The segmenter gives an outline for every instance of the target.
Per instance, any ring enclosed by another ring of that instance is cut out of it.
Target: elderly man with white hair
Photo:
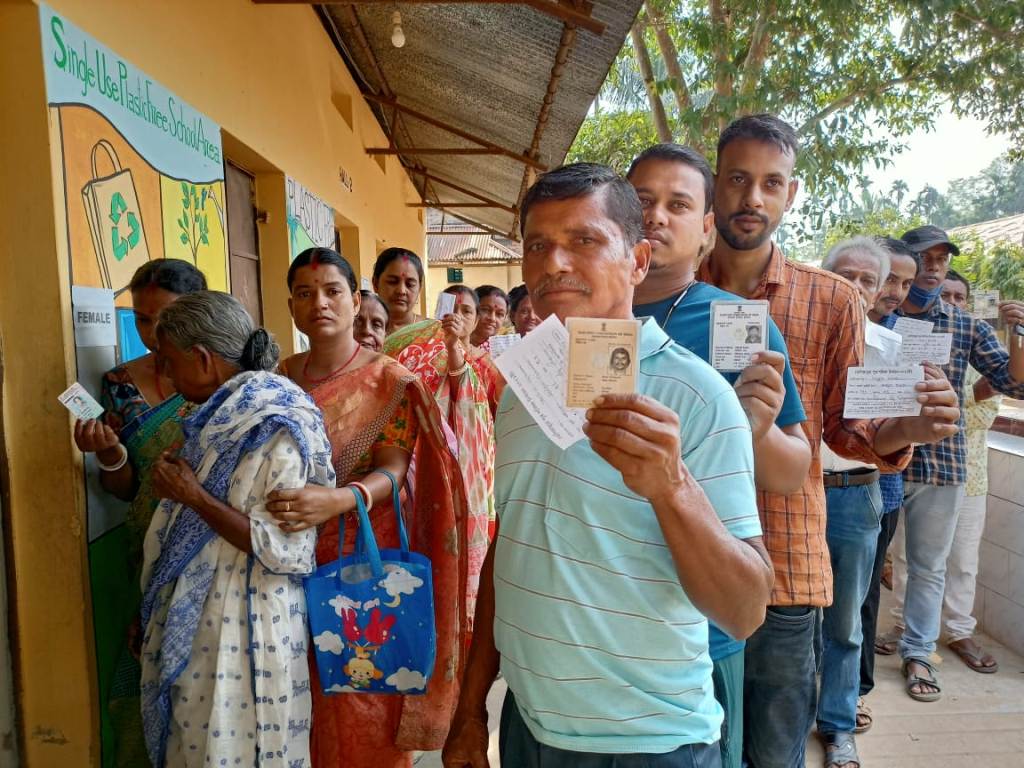
[[[826,537],[833,571],[833,604],[823,610],[820,696],[817,711],[818,731],[827,735],[829,746],[826,765],[847,768],[860,765],[853,734],[859,731],[857,719],[860,682],[861,608],[868,590],[874,563],[883,507],[879,481],[879,471],[874,465],[843,459],[822,443],[821,454],[827,509]],[[866,310],[873,308],[878,294],[890,272],[890,254],[874,238],[858,236],[836,244],[823,261],[822,268],[848,279],[861,295]],[[900,336],[868,320],[865,336],[865,364],[893,364],[899,347]]]

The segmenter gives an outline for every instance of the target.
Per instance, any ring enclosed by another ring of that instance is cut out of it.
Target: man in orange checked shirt
[[[804,487],[789,495],[758,492],[764,539],[775,569],[775,583],[764,625],[748,640],[746,651],[744,754],[752,768],[793,768],[804,764],[804,747],[816,710],[814,631],[816,614],[832,601],[832,577],[825,537],[825,500],[819,451],[822,440],[843,457],[865,461],[889,471],[902,469],[911,459],[911,443],[934,442],[957,432],[957,396],[945,379],[929,379],[918,385],[921,416],[896,419],[846,420],[842,417],[848,368],[862,365],[865,319],[861,300],[851,283],[819,269],[787,260],[771,239],[798,190],[793,174],[799,143],[793,128],[773,115],[755,115],[734,120],[719,138],[714,201],[717,244],[697,273],[697,279],[750,299],[768,299],[771,315],[783,333],[807,418],[804,425],[814,455]]]

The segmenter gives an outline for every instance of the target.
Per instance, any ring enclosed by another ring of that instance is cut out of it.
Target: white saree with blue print
[[[315,529],[285,534],[266,509],[266,498],[273,490],[299,488],[309,485],[334,486],[330,447],[319,411],[309,397],[288,379],[265,372],[246,372],[232,378],[182,424],[186,440],[181,454],[209,493],[249,517],[253,555],[242,552],[215,533],[196,511],[165,499],[155,513],[144,543],[143,598],[142,707],[147,748],[154,766],[273,766],[308,768],[311,703],[302,576],[311,572],[315,564]]]

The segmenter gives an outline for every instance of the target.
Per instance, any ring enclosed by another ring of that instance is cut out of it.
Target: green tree
[[[950,208],[948,218],[936,221],[942,225],[951,227],[980,222],[1024,212],[1024,162],[1013,162],[1009,156],[1003,156],[996,159],[978,175],[953,181],[946,196]]]
[[[734,117],[761,111],[775,112],[798,128],[804,148],[798,169],[807,191],[803,211],[813,226],[852,194],[867,167],[883,168],[913,130],[932,125],[935,111],[947,100],[958,114],[970,114],[1009,134],[1024,149],[1024,0],[934,0],[926,4],[909,0],[798,0],[648,0],[637,22],[637,32],[623,49],[599,98],[599,105],[613,105],[613,111],[640,115],[650,124],[649,89],[645,89],[638,69],[635,39],[641,37],[651,61],[648,82],[662,102],[671,136],[712,156],[718,133]],[[621,126],[603,108],[587,120],[569,157],[611,162],[621,168],[623,157],[636,155],[655,131],[632,130],[625,136],[604,139],[596,134]],[[614,149],[613,156],[594,153],[600,147]],[[666,55],[679,66],[666,66]]]
[[[652,123],[642,111],[603,111],[588,117],[581,127],[567,161],[572,162],[596,159],[624,172],[637,152],[637,147],[643,148],[657,142],[658,138]]]
[[[952,259],[951,267],[968,279],[974,288],[985,290],[998,290],[1003,298],[1024,299],[1024,246],[1008,241],[998,241],[987,245],[974,235],[969,235],[959,242],[960,254]]]

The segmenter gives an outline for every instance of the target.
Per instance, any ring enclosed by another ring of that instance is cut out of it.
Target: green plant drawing
[[[212,194],[207,188],[197,189],[197,185],[186,182],[181,182],[182,194],[182,215],[177,221],[181,231],[180,238],[181,242],[190,247],[193,261],[196,264],[198,251],[201,245],[209,245],[209,232],[208,215],[205,211],[206,202],[208,198],[212,198]]]

